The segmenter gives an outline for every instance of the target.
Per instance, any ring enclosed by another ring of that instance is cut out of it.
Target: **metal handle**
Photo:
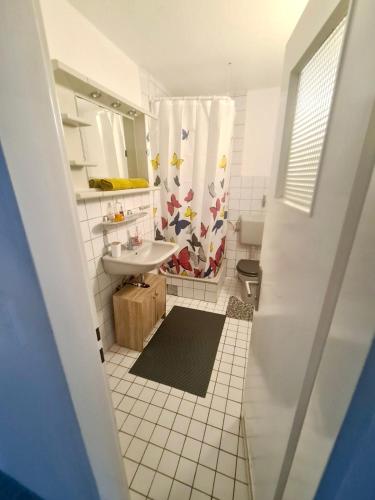
[[[245,281],[245,282],[247,297],[251,297],[252,295],[251,289],[250,286],[250,281]]]

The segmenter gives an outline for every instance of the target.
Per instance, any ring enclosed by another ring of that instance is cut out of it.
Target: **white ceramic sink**
[[[133,250],[127,250],[123,245],[122,248],[121,256],[117,258],[113,257],[109,254],[103,256],[102,259],[105,272],[114,275],[138,275],[150,271],[155,268],[160,266],[164,262],[174,253],[179,249],[178,245],[173,243],[158,241],[151,241],[145,240],[140,247],[138,247]]]

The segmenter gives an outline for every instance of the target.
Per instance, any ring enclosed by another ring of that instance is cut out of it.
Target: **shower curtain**
[[[227,218],[227,194],[229,179],[229,153],[232,135],[234,115],[234,102],[228,98],[182,98],[162,99],[154,103],[154,111],[159,120],[153,120],[150,130],[151,148],[151,169],[153,173],[153,184],[161,187],[159,214],[155,214],[155,239],[176,242],[179,246],[179,251],[163,266],[164,270],[173,274],[196,277],[214,277],[217,273],[224,255]]]

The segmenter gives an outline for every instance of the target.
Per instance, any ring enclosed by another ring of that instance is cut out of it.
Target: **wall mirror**
[[[53,60],[52,64],[54,71],[56,89],[64,131],[66,151],[69,162],[72,181],[77,197],[92,196],[94,190],[89,190],[89,179],[94,178],[114,177],[127,178],[141,177],[148,180],[149,176],[148,169],[146,131],[146,117],[155,118],[150,112],[107,89],[103,86],[57,60]]]
[[[144,117],[138,117],[132,118],[111,110],[95,102],[80,96],[76,96],[77,115],[92,125],[88,127],[82,127],[80,131],[83,150],[86,162],[95,166],[87,168],[88,177],[115,177],[128,178],[141,177],[148,178],[147,172],[146,151],[137,145],[137,131],[138,133],[138,143],[142,136],[143,128],[143,139],[142,144],[144,145]],[[143,123],[139,123],[141,119]]]

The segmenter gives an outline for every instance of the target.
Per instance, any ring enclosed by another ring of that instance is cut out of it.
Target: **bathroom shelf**
[[[70,115],[66,113],[61,113],[61,116],[63,124],[68,126],[71,127],[84,127],[91,126],[92,124],[76,116]]]
[[[111,104],[115,101],[119,101],[121,104],[121,113],[127,115],[129,111],[135,110],[138,114],[149,116],[153,118],[158,118],[146,109],[116,93],[108,89],[102,85],[56,59],[51,60],[56,83],[72,90],[76,93],[82,94],[87,97],[91,98],[91,93],[99,90],[101,94],[100,103],[111,109]]]
[[[70,162],[69,162],[71,167],[83,168],[84,167],[98,167],[96,166],[98,165],[87,162],[82,161],[70,160]]]
[[[139,212],[141,213],[137,213],[126,216],[124,220],[116,222],[103,222],[102,224],[103,228],[107,228],[106,229],[117,226],[133,222],[138,219],[147,215],[147,212]]]
[[[84,190],[76,191],[76,199],[79,200],[116,197],[117,196],[124,196],[140,194],[156,191],[158,191],[161,189],[158,187],[149,187],[147,188],[140,188],[120,190],[115,190],[105,191],[98,189],[92,188]]]

